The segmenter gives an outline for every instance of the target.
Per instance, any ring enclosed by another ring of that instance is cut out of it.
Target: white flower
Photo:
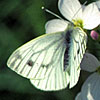
[[[76,96],[75,100],[99,100],[100,92],[100,63],[95,56],[92,55],[87,53],[86,55],[85,53],[85,56],[82,62],[84,64],[81,64],[82,69],[86,71],[93,72],[94,72],[94,73],[90,75],[84,83],[81,89],[81,92]]]
[[[99,65],[100,67],[100,63],[96,57],[89,53],[85,53],[85,54],[83,58],[80,66],[82,70],[84,70],[90,72],[94,72],[96,70]]]
[[[99,100],[100,92],[100,74],[96,73],[93,73],[93,74],[88,77],[88,78],[84,83],[81,89],[81,92],[76,96],[75,100]]]
[[[73,23],[74,23],[75,26],[77,26],[81,27],[85,29],[93,29],[99,25],[100,21],[100,15],[99,11],[97,7],[97,4],[95,2],[90,4],[86,6],[81,5],[79,1],[77,0],[59,0],[58,5],[60,11],[63,16],[67,19]],[[47,22],[45,27],[46,29],[46,33],[52,33],[61,31],[65,31],[67,27],[68,23],[66,19],[66,21],[61,19],[54,19],[52,20]]]

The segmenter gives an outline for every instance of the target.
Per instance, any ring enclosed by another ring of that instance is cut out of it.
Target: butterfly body
[[[66,49],[64,55],[64,71],[65,71],[69,63],[69,53],[71,40],[72,31],[74,31],[72,29],[68,29],[66,33]]]

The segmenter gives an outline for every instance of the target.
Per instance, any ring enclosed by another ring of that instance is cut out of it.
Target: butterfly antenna
[[[66,21],[58,15],[51,11],[43,7],[41,7],[43,10],[51,14],[60,19]],[[74,24],[72,22],[67,19],[68,22],[72,24]]]
[[[81,6],[72,18],[73,19],[81,9],[81,8],[85,6],[87,3],[87,1],[85,1],[83,5],[82,6],[82,7]]]
[[[43,10],[49,13],[62,20],[64,20],[62,18],[53,12],[43,7],[42,8]]]

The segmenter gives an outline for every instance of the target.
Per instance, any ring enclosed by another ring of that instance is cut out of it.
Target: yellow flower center
[[[74,19],[72,20],[76,28],[77,27],[81,27],[83,30],[83,20],[81,19]]]

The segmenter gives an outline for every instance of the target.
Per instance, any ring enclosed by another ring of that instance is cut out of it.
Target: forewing
[[[74,28],[72,33],[70,47],[71,45],[69,55],[70,55],[69,58],[70,59],[69,63],[69,67],[70,71],[69,69],[70,78],[69,87],[71,88],[75,85],[76,85],[77,82],[79,78],[80,72],[80,64],[81,62],[86,49],[87,37],[86,33],[80,28]]]
[[[8,60],[7,64],[10,69],[11,67],[11,69],[24,77],[31,79],[43,79],[49,75],[51,73],[52,73],[53,68],[57,68],[58,66],[62,67],[63,66],[62,62],[63,63],[60,59],[60,57],[64,55],[63,53],[59,56],[57,55],[61,52],[64,52],[66,47],[64,44],[64,36],[62,31],[61,33],[57,33],[47,34],[44,35],[39,37],[39,38],[34,39],[27,43],[22,46],[15,51],[14,52],[10,57]],[[60,62],[61,63],[57,64],[59,61],[60,60]],[[58,59],[55,58],[59,57],[58,58]],[[57,62],[56,64],[54,63]]]

